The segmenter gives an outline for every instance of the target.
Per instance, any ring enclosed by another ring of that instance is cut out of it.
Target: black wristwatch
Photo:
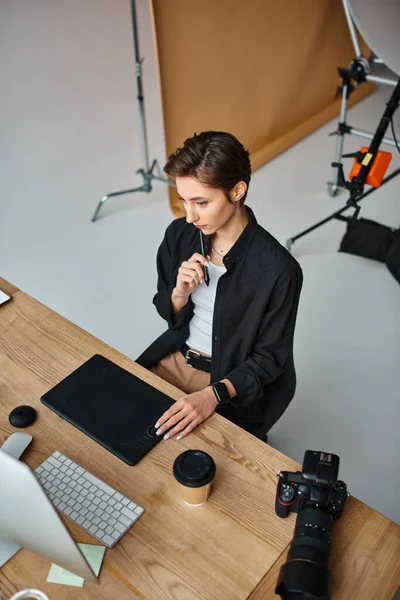
[[[211,385],[218,403],[219,408],[220,407],[224,407],[228,405],[230,400],[230,395],[226,385],[222,382],[218,382],[216,383]]]

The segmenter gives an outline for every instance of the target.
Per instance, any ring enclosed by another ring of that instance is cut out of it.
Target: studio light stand
[[[157,159],[153,160],[149,168],[148,148],[146,124],[145,118],[144,101],[142,86],[142,59],[140,59],[137,23],[136,4],[135,0],[131,0],[131,9],[133,36],[135,59],[135,65],[137,89],[137,97],[139,110],[141,129],[142,168],[135,172],[143,177],[143,184],[135,188],[110,193],[103,196],[98,203],[98,204],[91,220],[94,222],[97,220],[100,210],[103,205],[109,198],[126,194],[138,192],[144,192],[149,193],[152,189],[152,180],[156,180],[166,184],[172,187],[176,187],[175,183],[161,176],[159,165]],[[155,169],[158,174],[154,174]]]
[[[352,42],[354,48],[355,58],[350,64],[348,68],[338,68],[339,75],[343,84],[338,88],[336,97],[341,97],[341,104],[339,121],[337,130],[329,135],[337,135],[334,164],[341,164],[345,134],[351,134],[368,139],[372,139],[374,134],[355,128],[346,123],[347,108],[347,102],[349,97],[356,87],[367,81],[395,87],[397,82],[396,80],[376,76],[371,74],[371,68],[374,63],[379,64],[384,62],[372,54],[368,60],[362,55],[357,35],[355,24],[349,9],[348,0],[342,0],[344,10]],[[334,166],[332,182],[328,182],[328,192],[331,197],[335,196],[339,187],[339,170]],[[393,146],[396,146],[395,140],[388,138],[383,138],[382,143]]]
[[[287,239],[286,247],[290,251],[295,241],[334,219],[346,221],[357,218],[360,210],[359,202],[381,186],[400,174],[400,168],[384,178],[391,157],[390,153],[378,150],[382,143],[395,146],[400,154],[400,148],[393,123],[393,116],[399,105],[400,99],[400,80],[377,77],[370,74],[371,63],[383,63],[388,65],[396,75],[400,75],[398,25],[400,13],[400,4],[391,2],[391,0],[382,0],[379,5],[366,3],[362,0],[342,0],[343,5],[356,57],[351,63],[348,69],[338,68],[342,84],[338,91],[342,98],[338,129],[333,135],[337,135],[335,158],[333,164],[333,181],[328,184],[329,195],[335,196],[338,188],[343,187],[350,191],[350,196],[345,206],[297,235]],[[353,128],[346,123],[347,100],[352,91],[364,81],[370,81],[395,87],[388,102],[387,107],[374,134]],[[354,153],[342,155],[344,135],[349,133],[372,140],[369,147],[364,147]],[[355,27],[355,23],[366,41],[380,54],[381,59],[371,53],[369,60],[362,56]],[[347,182],[344,176],[342,158],[353,157],[355,160]],[[385,132],[391,123],[393,138],[385,138]],[[355,209],[351,217],[345,217],[341,214],[351,208]],[[371,185],[371,189],[364,193],[364,184]]]
[[[368,150],[364,153],[358,152],[342,156],[347,157],[357,157],[361,166],[358,175],[347,182],[344,177],[342,162],[331,164],[338,171],[338,186],[346,188],[350,191],[350,196],[345,206],[328,217],[293,237],[287,240],[286,247],[290,251],[292,246],[295,241],[333,219],[348,220],[341,217],[342,213],[351,208],[355,210],[352,218],[357,218],[360,208],[358,202],[379,188],[373,187],[364,194],[364,187],[368,175],[376,159],[377,153],[382,142],[387,129],[390,123],[392,123],[393,116],[399,105],[400,101],[400,79],[399,79],[385,110]],[[400,173],[400,169],[398,169],[382,180],[382,185],[392,179]],[[395,139],[395,143],[400,153],[400,148]]]

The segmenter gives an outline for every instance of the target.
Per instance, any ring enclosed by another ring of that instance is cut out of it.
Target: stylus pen
[[[210,280],[209,274],[209,270],[207,266],[203,266],[204,272],[204,280],[207,286],[209,286]],[[201,253],[206,259],[205,251],[203,234],[201,230],[200,233],[200,239],[201,249]]]

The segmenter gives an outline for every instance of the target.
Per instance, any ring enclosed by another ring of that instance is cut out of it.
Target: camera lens
[[[308,508],[299,513],[297,518],[294,536],[288,556],[289,560],[310,560],[322,565],[328,566],[331,540],[330,534],[333,518],[329,513],[312,508]]]
[[[297,598],[329,598],[330,581],[329,560],[331,545],[331,530],[333,518],[329,512],[313,508],[305,508],[298,515],[293,539],[289,550],[287,562],[281,567],[276,592],[285,600],[291,600]]]

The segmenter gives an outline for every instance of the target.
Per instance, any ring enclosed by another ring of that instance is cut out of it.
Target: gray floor
[[[173,217],[169,209],[166,186],[156,183],[151,195],[139,194],[109,201],[96,225],[89,222],[98,199],[105,193],[142,184],[134,171],[141,167],[139,121],[137,112],[129,5],[125,0],[97,0],[12,3],[0,0],[0,33],[3,48],[0,57],[1,102],[0,227],[0,274],[47,305],[134,359],[165,327],[151,303],[156,281],[155,254],[165,229]],[[398,421],[400,333],[400,288],[383,265],[336,252],[345,229],[343,223],[334,221],[297,242],[292,250],[305,272],[295,343],[298,384],[296,396],[286,414],[270,433],[271,444],[300,461],[307,448],[333,451],[341,456],[340,476],[347,482],[350,492],[393,520],[400,522],[399,496]],[[343,192],[334,200],[325,193],[336,139],[326,135],[336,127],[333,121],[255,173],[253,177],[248,200],[262,225],[282,242],[342,206],[347,198]],[[139,6],[141,48],[144,56],[146,107],[151,158],[165,159],[158,83],[146,2],[141,0]],[[400,225],[399,182],[397,178],[364,201],[362,215],[395,227]],[[384,87],[350,111],[349,123],[370,131],[375,129],[391,91]],[[345,151],[357,151],[363,140],[347,137]],[[392,168],[398,168],[400,156],[394,153]]]

